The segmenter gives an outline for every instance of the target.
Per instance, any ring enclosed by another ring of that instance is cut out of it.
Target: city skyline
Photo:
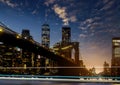
[[[65,0],[67,1],[61,0],[35,0],[37,1],[31,0],[22,0],[18,1],[12,0],[0,0],[0,10],[2,11],[0,14],[0,21],[1,21],[13,30],[19,33],[21,33],[23,28],[24,29],[29,29],[31,34],[35,40],[41,43],[41,30],[42,26],[46,21],[50,26],[50,31],[51,31],[50,35],[52,36],[50,38],[51,48],[56,42],[61,41],[61,37],[62,33],[61,30],[63,25],[69,25],[71,28],[71,40],[80,42],[80,52],[85,65],[92,68],[93,66],[96,67],[103,67],[104,61],[109,62],[110,65],[112,53],[111,52],[112,46],[111,41],[112,43],[112,37],[119,37],[120,35],[120,26],[119,21],[120,23],[120,18],[119,14],[120,6],[119,7],[120,1],[118,0]],[[92,62],[95,61],[97,62]]]

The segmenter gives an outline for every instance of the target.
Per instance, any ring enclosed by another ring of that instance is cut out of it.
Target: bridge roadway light
[[[0,28],[0,32],[3,32],[3,30],[1,26]]]
[[[16,37],[18,39],[21,37],[20,34],[17,34]]]

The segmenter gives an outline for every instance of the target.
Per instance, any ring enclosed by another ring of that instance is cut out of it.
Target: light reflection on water
[[[35,81],[24,81],[10,80],[0,80],[0,85],[120,85],[120,84],[116,84],[106,83],[75,83],[61,82],[49,82]]]

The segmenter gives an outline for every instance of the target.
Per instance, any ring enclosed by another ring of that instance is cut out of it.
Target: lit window
[[[120,43],[115,42],[114,45],[116,46],[120,46]]]
[[[111,42],[119,42],[120,44],[120,40],[114,40]]]

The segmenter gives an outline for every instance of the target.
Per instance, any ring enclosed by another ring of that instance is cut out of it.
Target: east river
[[[48,81],[50,82],[40,81],[35,81],[31,80],[31,81],[26,80],[22,81],[16,80],[0,80],[0,85],[120,85],[120,84],[108,83],[80,83],[76,82],[78,83],[66,82],[52,82]]]

